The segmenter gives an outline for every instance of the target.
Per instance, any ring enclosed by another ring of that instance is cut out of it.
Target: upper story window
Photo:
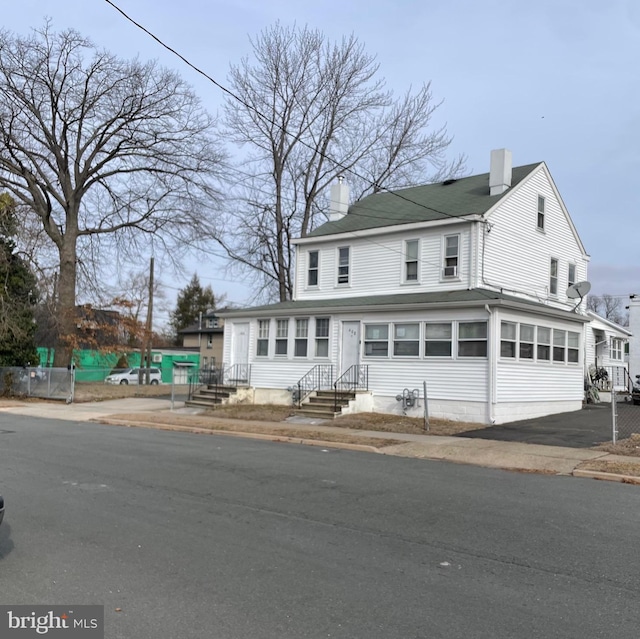
[[[312,287],[318,286],[319,264],[319,251],[309,251],[308,256],[307,286]]]
[[[219,327],[219,323],[218,318],[207,318],[206,323],[206,327],[209,328],[217,328]]]
[[[338,249],[338,271],[337,284],[349,284],[350,258],[350,247],[342,247]]]
[[[211,349],[213,346],[213,337],[212,335],[208,335],[207,340],[207,349]]]
[[[550,270],[549,287],[549,291],[550,295],[557,295],[558,291],[558,260],[555,258],[550,258]]]
[[[278,355],[287,355],[288,347],[288,338],[289,320],[288,319],[278,319],[276,325],[275,354]]]
[[[270,324],[270,320],[258,320],[258,332],[257,337],[256,356],[268,356],[269,328]]]
[[[316,318],[315,323],[315,357],[328,357],[329,353],[329,329],[330,323],[329,318]]]
[[[537,227],[540,231],[545,229],[545,199],[542,195],[538,195],[537,212]]]
[[[309,320],[305,318],[303,319],[296,319],[296,327],[294,351],[294,357],[307,357],[308,329]]]
[[[576,283],[576,265],[572,263],[571,262],[568,266],[568,271],[567,286],[569,287]]]
[[[457,235],[449,235],[444,237],[444,244],[443,277],[448,278],[458,277],[459,259],[459,246],[460,236],[456,234]]]
[[[419,241],[416,239],[405,241],[405,254],[404,276],[405,282],[418,282],[418,267]]]

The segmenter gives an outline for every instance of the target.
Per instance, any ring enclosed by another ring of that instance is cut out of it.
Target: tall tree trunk
[[[73,351],[77,346],[77,320],[75,304],[76,296],[76,281],[77,273],[76,250],[76,239],[67,234],[59,249],[60,261],[60,272],[58,284],[57,319],[58,338],[56,344],[53,363],[54,367],[65,367],[71,363]]]

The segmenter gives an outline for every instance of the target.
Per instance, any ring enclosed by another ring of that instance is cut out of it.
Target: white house
[[[429,416],[493,424],[580,409],[584,397],[585,327],[592,319],[585,313],[585,300],[567,297],[567,287],[586,279],[589,258],[544,161],[512,168],[510,150],[492,151],[490,173],[371,195],[349,206],[347,184],[332,185],[330,220],[296,242],[295,295],[291,301],[219,313],[225,320],[224,365],[248,372],[242,374],[256,403],[290,403],[292,388],[300,388],[305,395],[346,381],[359,392],[348,409],[422,415],[423,406],[409,406],[397,397],[419,394],[421,405],[426,384]]]

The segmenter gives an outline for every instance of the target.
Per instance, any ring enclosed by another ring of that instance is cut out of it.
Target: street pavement
[[[602,414],[608,408],[601,407],[545,418],[474,431],[455,436],[440,436],[357,430],[333,426],[329,423],[305,419],[296,419],[280,424],[267,424],[273,431],[271,435],[222,431],[219,434],[286,441],[339,448],[347,448],[397,456],[437,460],[522,471],[590,477],[635,483],[640,483],[639,477],[581,470],[578,466],[589,461],[621,462],[640,465],[640,458],[618,456],[587,448],[584,442],[591,441],[591,446],[603,440]],[[180,416],[194,413],[181,402],[155,398],[125,398],[113,400],[70,404],[26,402],[2,402],[0,412],[71,421],[95,421],[122,425],[181,430],[195,430],[180,424]],[[347,433],[356,438],[394,439],[403,443],[380,448],[365,444],[343,444],[331,440],[333,436]],[[149,415],[159,411],[173,413],[176,418],[174,426],[156,425]],[[326,441],[304,439],[309,430],[326,432]],[[140,413],[140,419],[123,422],[117,415]],[[571,445],[550,445],[545,442],[556,441]],[[279,429],[289,431],[287,437],[278,433]],[[296,429],[296,437],[289,436],[292,429]],[[580,433],[581,426],[587,434]]]

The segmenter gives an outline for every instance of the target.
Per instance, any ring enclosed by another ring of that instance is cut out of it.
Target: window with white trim
[[[516,352],[517,324],[512,322],[502,321],[501,324],[501,335],[500,356],[506,358],[516,358]]]
[[[566,331],[558,329],[553,329],[553,362],[566,362]]]
[[[579,363],[580,339],[580,334],[577,332],[568,331],[567,336],[567,361],[570,363]]]
[[[350,260],[350,247],[340,247],[338,250],[338,271],[337,284],[349,284]]]
[[[309,251],[308,256],[307,286],[312,287],[318,286],[319,276],[319,251]]]
[[[444,322],[440,323],[425,323],[425,357],[451,357],[452,353],[452,326],[451,322]]]
[[[388,324],[370,324],[365,325],[364,348],[364,355],[368,357],[387,357],[389,352],[388,340],[389,334],[389,328]]]
[[[558,291],[558,260],[555,258],[551,258],[550,261],[549,291],[550,295],[557,295]]]
[[[309,321],[306,317],[302,319],[296,319],[296,327],[294,347],[294,357],[307,357],[308,331],[308,327]]]
[[[206,327],[209,328],[218,328],[219,326],[219,322],[218,318],[207,318],[206,323]]]
[[[270,324],[270,320],[266,319],[267,320],[258,320],[257,342],[256,351],[256,356],[264,357],[268,356],[269,328]]]
[[[405,241],[405,258],[404,281],[407,282],[418,282],[418,268],[419,262],[418,258],[419,252],[419,241],[415,239]]]
[[[393,352],[394,356],[409,357],[419,357],[420,333],[420,325],[417,323],[399,323],[394,325],[394,335]]]
[[[609,355],[612,360],[623,360],[623,340],[618,338],[611,338],[610,343],[610,350]]]
[[[544,230],[545,226],[545,199],[542,195],[538,195],[537,202],[537,228],[540,230]]]
[[[460,237],[457,233],[456,235],[449,235],[444,237],[444,253],[443,270],[442,274],[443,278],[452,278],[458,276],[459,260],[459,243]]]
[[[568,263],[568,275],[567,286],[569,287],[576,283],[576,265],[572,263]]]
[[[533,360],[535,351],[535,326],[526,324],[520,324],[519,331],[520,331],[519,338],[519,355],[520,359],[528,359]]]
[[[481,321],[479,322],[459,322],[458,327],[458,357],[487,357],[487,321]]]
[[[329,318],[315,318],[315,357],[328,357],[329,353],[329,324],[330,326]]]
[[[287,355],[288,349],[289,318],[284,319],[277,319],[276,326],[275,355]]]
[[[207,336],[207,349],[212,349],[213,345],[213,334],[212,336],[211,334]]]
[[[537,357],[538,361],[550,361],[551,357],[551,328],[543,327],[537,326]]]

